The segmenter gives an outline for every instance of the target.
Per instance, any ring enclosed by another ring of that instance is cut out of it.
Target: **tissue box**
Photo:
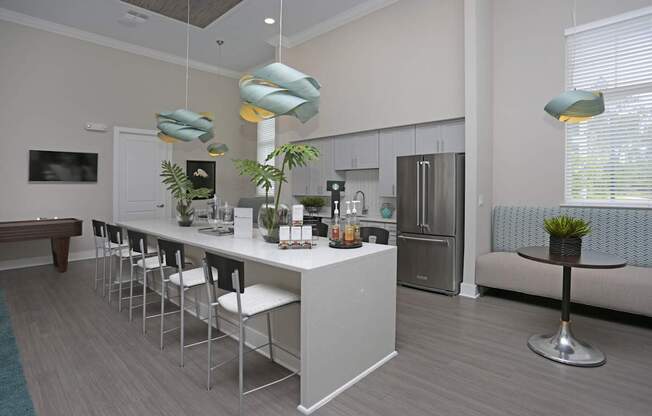
[[[253,208],[234,208],[234,238],[252,238],[253,234]]]

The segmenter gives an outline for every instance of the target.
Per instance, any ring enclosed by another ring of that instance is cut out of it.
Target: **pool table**
[[[58,271],[64,273],[67,269],[70,237],[82,235],[82,220],[71,218],[62,218],[60,219],[41,219],[20,221],[0,222],[0,243],[40,239],[50,239],[51,241],[53,262]]]

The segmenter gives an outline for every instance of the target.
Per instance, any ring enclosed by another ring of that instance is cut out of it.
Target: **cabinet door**
[[[442,147],[441,145],[442,152],[465,152],[465,127],[464,120],[456,120],[456,121],[444,123],[441,127],[442,143]]]
[[[310,143],[318,149],[320,153],[319,159],[310,165],[310,182],[309,189],[310,195],[328,196],[330,194],[327,190],[326,182],[329,180],[342,180],[342,177],[334,170],[333,161],[333,139],[329,138],[310,141]]]
[[[353,135],[344,135],[333,138],[333,154],[334,158],[333,165],[335,170],[348,170],[353,169],[353,143],[354,139]]]
[[[439,123],[431,122],[433,123],[428,123],[417,125],[415,131],[415,154],[426,154],[439,153],[441,146],[441,127]]]
[[[310,195],[310,176],[311,170],[309,165],[305,167],[296,167],[291,171],[292,189],[292,194],[296,196]],[[308,144],[310,143],[304,142],[295,142],[298,144]]]
[[[352,157],[353,155],[353,169],[377,169],[379,164],[378,143],[378,132],[376,129],[375,131],[363,132],[355,134],[353,140]]]
[[[380,196],[396,197],[396,158],[399,156],[413,155],[415,152],[415,130],[414,126],[403,127],[381,130],[379,136],[379,183],[378,187]]]

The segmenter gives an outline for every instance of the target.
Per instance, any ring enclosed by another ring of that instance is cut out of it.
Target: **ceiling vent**
[[[190,7],[190,24],[200,28],[204,28],[239,4],[243,0],[192,0]],[[186,23],[188,19],[188,12],[187,1],[173,0],[121,0],[125,3],[177,20],[181,22]]]

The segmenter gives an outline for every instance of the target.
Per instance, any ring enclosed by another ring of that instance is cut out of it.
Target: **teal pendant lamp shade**
[[[212,143],[207,146],[207,150],[210,156],[215,157],[220,157],[225,155],[229,150],[227,145],[223,143]]]
[[[204,144],[213,138],[213,124],[211,114],[200,114],[187,110],[179,109],[172,112],[164,112],[157,114],[157,127],[161,133],[162,140],[164,136],[184,142],[189,142],[198,139]]]
[[[573,90],[564,92],[550,101],[544,108],[547,113],[561,121],[571,123],[583,121],[600,114],[604,112],[604,98],[602,93],[582,90]]]
[[[319,109],[320,85],[318,81],[313,78],[279,62],[276,62],[254,71],[252,75],[244,75],[240,81],[240,92],[243,103],[240,114],[243,119],[252,122],[258,122],[264,119],[284,115],[294,116],[304,123],[317,114]]]

